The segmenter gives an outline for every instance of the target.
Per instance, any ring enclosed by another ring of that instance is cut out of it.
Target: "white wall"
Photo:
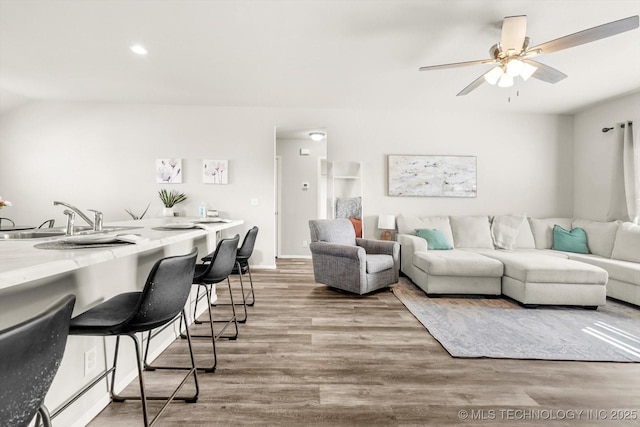
[[[604,221],[606,220],[610,194],[611,176],[613,175],[614,131],[603,133],[602,128],[611,127],[618,123],[629,120],[634,122],[634,140],[640,137],[640,92],[598,104],[575,114],[574,134],[574,216],[582,218]]]
[[[52,103],[43,102],[27,104],[0,117],[0,194],[14,203],[14,207],[3,210],[2,215],[11,217],[19,223],[34,224],[53,216],[63,224],[62,208],[52,206],[52,200],[64,200],[83,208],[96,208],[103,211],[107,222],[128,219],[125,207],[139,211],[152,201],[151,216],[160,215],[161,205],[156,193],[159,188],[176,188],[185,192],[190,199],[180,206],[184,213],[195,215],[200,201],[205,200],[226,216],[244,219],[247,224],[241,235],[252,225],[260,226],[253,264],[274,266],[274,127],[300,128],[325,126],[331,136],[328,142],[328,159],[332,161],[361,161],[364,172],[365,234],[371,236],[380,234],[375,229],[378,213],[405,213],[421,215],[452,214],[503,214],[516,212],[536,216],[571,216],[573,209],[573,149],[573,120],[572,116],[443,111],[436,105],[427,110],[339,110],[240,108],[225,108],[201,106]],[[478,197],[473,199],[390,197],[386,195],[386,158],[387,154],[445,154],[478,156]],[[184,184],[156,185],[154,176],[155,158],[178,157],[183,158]],[[202,158],[229,160],[229,185],[206,185],[201,183],[200,166]],[[250,206],[251,197],[259,199],[259,206]]]
[[[281,202],[279,213],[281,219],[280,242],[280,256],[311,256],[308,246],[310,239],[308,220],[318,216],[319,170],[320,166],[319,159],[326,158],[327,141],[314,142],[307,138],[306,140],[290,139],[277,139],[276,154],[281,158]],[[302,148],[309,150],[309,155],[299,155]],[[302,186],[303,181],[309,183],[309,187],[305,190]],[[307,242],[307,246],[303,246],[302,241]]]

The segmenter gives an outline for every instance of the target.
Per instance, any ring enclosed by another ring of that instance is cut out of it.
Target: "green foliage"
[[[161,189],[163,190],[159,190],[158,194],[161,200],[165,207],[169,208],[173,206],[186,200],[187,196],[183,193],[179,192],[175,190],[168,191],[165,189]]]

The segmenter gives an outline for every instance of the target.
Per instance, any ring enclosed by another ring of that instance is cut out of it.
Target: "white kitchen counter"
[[[118,231],[117,234],[138,234],[149,239],[140,243],[104,248],[57,250],[34,248],[35,244],[60,238],[13,240],[0,240],[0,330],[30,318],[64,295],[75,294],[74,316],[120,293],[141,290],[152,267],[156,261],[167,256],[184,255],[197,246],[200,259],[214,250],[221,232],[244,223],[240,220],[223,223],[207,224],[205,229],[161,230],[153,229],[169,222],[188,222],[198,218],[176,217],[112,223],[104,225],[135,226],[142,228]],[[45,402],[52,412],[78,390],[95,378],[99,372],[112,364],[114,338],[69,336],[63,359]],[[110,402],[105,379],[102,385],[98,385],[54,419],[53,425],[84,426]],[[124,345],[119,358],[116,391],[120,390],[137,376],[133,346]],[[150,355],[152,359],[158,355],[180,335],[175,321],[174,327],[164,331],[151,341]],[[190,323],[192,323],[197,286],[193,289],[186,308]],[[198,315],[206,309],[206,303],[198,305]],[[87,357],[92,358],[94,366],[87,369]],[[209,355],[207,360],[200,359],[201,363],[211,363]],[[236,235],[235,230],[225,234]]]
[[[60,238],[12,240],[0,240],[0,290],[35,280],[70,271],[80,268],[166,246],[170,244],[203,236],[243,224],[242,220],[236,220],[226,223],[205,224],[206,229],[193,229],[165,231],[152,229],[173,222],[186,222],[199,219],[186,217],[162,218],[133,221],[125,221],[107,224],[120,226],[143,227],[130,230],[117,231],[118,234],[133,233],[149,239],[145,242],[108,248],[63,250],[51,250],[34,248],[35,244],[45,241],[50,241]],[[207,250],[214,250],[215,246]]]

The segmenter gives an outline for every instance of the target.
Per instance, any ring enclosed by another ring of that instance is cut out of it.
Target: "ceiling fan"
[[[458,93],[457,96],[465,95],[477,88],[484,82],[502,87],[509,87],[513,85],[514,78],[520,76],[524,81],[531,77],[550,83],[557,83],[568,76],[557,69],[531,59],[537,56],[561,50],[588,43],[634,29],[639,27],[639,19],[637,15],[608,23],[565,36],[533,47],[529,47],[530,39],[526,35],[527,15],[505,17],[502,23],[501,40],[490,48],[490,59],[420,67],[419,71],[424,71],[485,64],[497,64],[492,68],[483,74]]]

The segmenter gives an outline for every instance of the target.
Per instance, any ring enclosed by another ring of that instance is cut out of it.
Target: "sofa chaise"
[[[630,223],[589,221],[584,219],[558,218],[535,219],[522,216],[456,216],[418,217],[398,215],[398,241],[401,245],[401,270],[429,295],[446,294],[460,294],[507,295],[526,306],[547,305],[571,305],[595,308],[606,304],[606,295],[640,306],[640,228]],[[554,250],[554,225],[568,231],[577,228],[584,230],[588,247],[587,254]],[[431,250],[426,239],[418,236],[417,230],[438,230],[440,236],[446,240],[450,249]]]

